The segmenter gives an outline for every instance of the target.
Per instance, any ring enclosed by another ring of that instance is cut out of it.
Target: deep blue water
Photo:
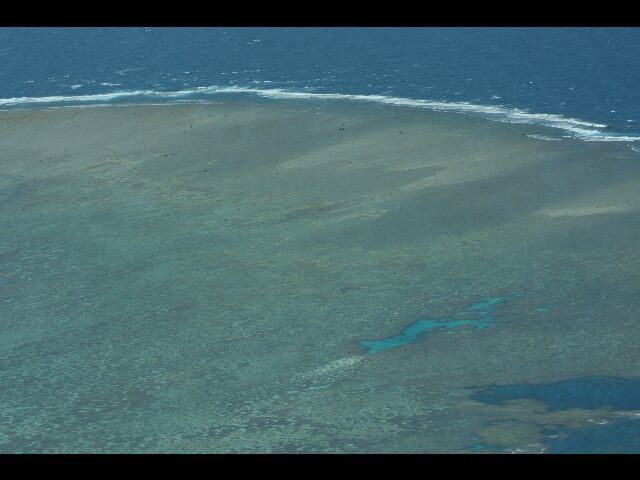
[[[173,100],[177,96],[159,97],[149,93],[187,90],[199,87],[235,87],[333,94],[380,95],[441,102],[468,102],[478,105],[523,109],[535,114],[553,114],[608,126],[597,129],[632,136],[640,130],[640,29],[545,28],[533,29],[501,28],[156,28],[68,29],[2,28],[0,34],[0,107],[27,106],[39,97],[107,94],[145,90],[143,95],[126,97],[96,97],[93,101],[143,100]],[[17,102],[6,100],[27,97]]]
[[[493,405],[499,405],[511,400],[527,399],[542,402],[550,412],[576,408],[581,409],[594,410],[609,408],[618,411],[629,410],[632,415],[611,420],[605,423],[595,423],[575,428],[559,427],[545,427],[545,441],[551,453],[637,453],[640,449],[640,418],[634,414],[640,409],[640,379],[599,376],[589,376],[569,379],[549,383],[494,385],[478,389],[472,396],[474,400]],[[495,447],[477,443],[471,447],[475,450],[486,450]]]
[[[559,411],[573,408],[590,409],[597,409],[605,407],[626,410],[640,410],[640,380],[623,378],[594,376],[569,379],[551,383],[494,385],[486,387],[474,393],[473,399],[487,404],[498,405],[510,400],[527,399],[538,401],[544,403],[549,411]]]
[[[637,454],[640,450],[640,418],[628,418],[601,425],[595,425],[578,428],[565,428],[551,431],[545,441],[550,448],[550,453],[584,454],[595,453],[603,454],[608,453],[630,453]]]

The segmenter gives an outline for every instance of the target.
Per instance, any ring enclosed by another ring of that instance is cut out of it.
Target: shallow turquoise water
[[[479,330],[495,325],[492,321],[492,315],[495,307],[510,299],[524,294],[519,292],[503,297],[498,297],[486,298],[479,302],[470,305],[462,311],[456,313],[451,317],[444,317],[432,319],[428,318],[420,319],[404,328],[401,334],[387,338],[378,340],[360,342],[361,346],[365,348],[370,355],[376,354],[384,350],[403,346],[411,344],[424,338],[432,331],[438,329],[444,329],[449,330],[460,327],[468,326],[472,326]],[[457,319],[456,317],[471,315],[478,315],[478,318],[470,319]]]
[[[608,450],[621,428],[633,435],[636,419],[614,429],[610,405],[592,399],[583,379],[556,409],[553,391],[571,391],[566,379],[639,378],[637,347],[640,331],[632,313],[638,310],[640,216],[637,209],[615,214],[548,216],[538,212],[600,204],[587,196],[640,178],[640,163],[610,146],[531,140],[529,126],[509,126],[417,111],[374,106],[307,111],[307,104],[205,105],[79,109],[5,114],[0,127],[4,197],[0,210],[4,231],[0,238],[0,446],[2,452],[446,452],[561,451],[555,428],[579,449]],[[611,195],[611,202],[631,209],[635,197]],[[628,400],[623,383],[614,383],[613,392]],[[595,380],[595,390],[613,390]],[[465,162],[478,157],[478,168]]]

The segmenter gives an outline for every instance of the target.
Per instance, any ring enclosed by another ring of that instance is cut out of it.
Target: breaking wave
[[[266,89],[232,86],[209,86],[173,91],[138,90],[120,91],[88,95],[1,98],[0,106],[15,106],[67,104],[93,104],[116,101],[124,99],[147,99],[174,100],[226,94],[247,94],[270,98],[293,99],[329,99],[376,103],[408,107],[425,108],[430,110],[474,114],[496,121],[512,123],[525,123],[559,129],[569,134],[568,136],[587,141],[628,142],[640,141],[640,136],[630,135],[612,132],[605,132],[607,125],[589,122],[554,114],[531,113],[525,110],[496,106],[481,105],[464,102],[450,102],[379,95],[324,93],[292,91],[275,88]]]

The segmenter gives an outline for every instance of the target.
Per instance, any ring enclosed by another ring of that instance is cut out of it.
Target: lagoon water
[[[638,452],[640,304],[640,156],[636,121],[640,122],[638,32],[625,29],[150,29],[0,29],[0,106],[0,435],[1,452],[489,452]]]

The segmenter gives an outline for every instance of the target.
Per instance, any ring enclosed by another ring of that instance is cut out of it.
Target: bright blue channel
[[[400,334],[388,338],[377,340],[360,342],[361,346],[366,350],[368,354],[376,354],[384,350],[404,346],[410,344],[422,339],[429,333],[434,330],[439,329],[451,330],[459,327],[470,326],[480,330],[493,325],[492,320],[492,315],[495,307],[513,297],[522,295],[522,293],[515,293],[508,296],[500,297],[487,298],[477,303],[473,303],[460,312],[458,312],[451,317],[444,317],[432,319],[428,318],[420,319],[404,328]],[[476,318],[469,319],[460,319],[455,317],[466,317],[471,316]]]

